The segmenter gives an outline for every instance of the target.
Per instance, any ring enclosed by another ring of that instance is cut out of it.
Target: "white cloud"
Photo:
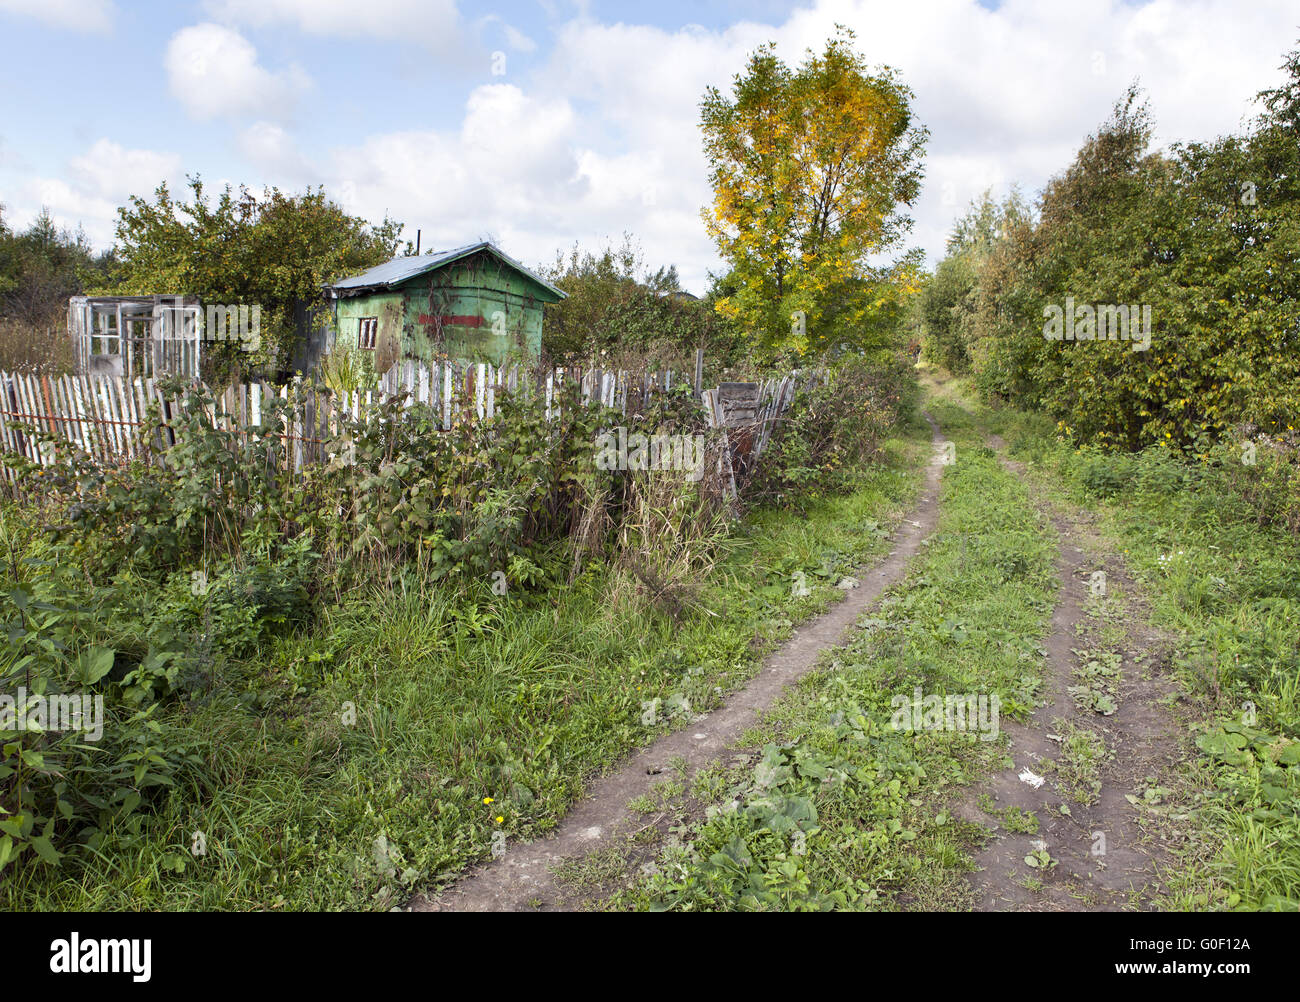
[[[87,192],[96,196],[123,201],[128,195],[150,196],[159,184],[164,181],[174,186],[182,177],[180,155],[141,149],[125,149],[118,143],[107,138],[100,138],[85,155],[73,158],[69,165],[69,172]]]
[[[538,48],[534,40],[511,25],[505,24],[504,29],[508,45],[516,51],[533,52]]]
[[[100,138],[85,153],[69,159],[64,177],[34,176],[18,186],[13,220],[17,229],[32,222],[42,207],[48,208],[58,225],[74,231],[80,227],[96,247],[112,245],[118,209],[131,194],[150,199],[158,184],[165,181],[175,189],[183,180],[180,156],[174,153],[140,149],[128,149],[107,138]]]
[[[565,210],[581,199],[585,187],[576,150],[576,118],[568,101],[530,98],[514,85],[498,84],[477,87],[470,95],[459,131],[409,131],[372,136],[358,145],[335,150],[328,190],[341,190],[345,206],[375,220],[389,212],[424,233],[424,246],[454,246],[491,233],[504,240],[509,233],[516,256],[549,257],[566,226]]]
[[[86,32],[105,32],[111,29],[116,10],[111,0],[0,0],[0,13],[5,13],[31,17],[53,26]]]
[[[490,57],[490,50],[504,49],[524,53],[537,51],[536,41],[495,14],[484,15],[467,22],[459,13],[455,0],[368,0],[364,4],[351,0],[206,0],[204,6],[213,19],[224,24],[266,28],[287,24],[306,34],[352,39],[366,39],[407,44],[415,51],[423,50],[419,59],[399,58],[406,75],[426,75],[432,72],[449,79],[480,71]],[[494,33],[498,35],[488,44],[484,37]]]
[[[88,192],[59,178],[36,177],[19,186],[17,208],[10,223],[16,231],[23,229],[34,221],[41,208],[47,208],[57,224],[74,232],[80,228],[95,247],[108,247],[113,241],[117,202]]]
[[[288,117],[298,97],[310,87],[310,80],[298,66],[273,73],[260,65],[255,47],[236,31],[216,24],[205,23],[181,29],[170,39],[164,59],[171,91],[193,117],[200,120],[249,114],[273,118]]]
[[[254,166],[274,176],[295,182],[311,181],[315,176],[315,170],[303,155],[296,140],[281,125],[259,120],[243,130],[237,140],[239,149]]]

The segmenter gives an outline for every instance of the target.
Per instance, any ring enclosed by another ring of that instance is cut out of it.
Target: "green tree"
[[[798,70],[788,68],[768,44],[757,50],[734,82],[731,96],[709,87],[701,104],[701,124],[714,199],[703,215],[708,230],[730,267],[735,293],[718,300],[718,310],[750,333],[754,350],[767,357],[813,354],[848,341],[864,348],[864,332],[883,328],[869,321],[874,313],[897,311],[898,300],[915,290],[914,267],[870,268],[866,262],[898,245],[912,223],[903,210],[919,193],[922,154],[927,131],[913,122],[910,91],[888,67],[873,75],[853,47],[855,34],[842,27],[819,55],[810,51]],[[891,278],[901,280],[885,291],[880,283]]]
[[[43,210],[26,230],[15,234],[0,216],[0,370],[56,373],[68,371],[74,362],[66,329],[68,297],[80,293],[85,285],[101,282],[111,262],[111,254],[95,252],[81,230],[74,233],[57,225],[47,210]]]
[[[111,259],[110,255],[96,253],[82,231],[73,232],[59,227],[44,207],[28,229],[16,235],[0,217],[0,301],[5,315],[29,324],[41,324],[66,312],[68,297],[79,293],[85,283],[102,279]]]
[[[1165,154],[1150,152],[1153,123],[1138,90],[1131,87],[1106,123],[1084,143],[1070,166],[1047,185],[1035,219],[1005,219],[993,246],[977,258],[972,313],[965,296],[957,312],[969,326],[958,338],[969,352],[978,385],[987,393],[1045,409],[1074,440],[1123,449],[1169,444],[1207,456],[1214,443],[1235,437],[1242,424],[1278,435],[1293,432],[1300,409],[1300,144],[1300,53],[1285,57],[1283,85],[1259,95],[1264,110],[1243,134],[1178,145]],[[1086,310],[1123,306],[1150,316],[1149,345],[1105,337],[1100,320],[1076,310],[1075,339],[1045,340],[1045,318],[1071,303]],[[958,246],[949,261],[971,251]]]
[[[568,294],[563,301],[545,306],[542,346],[550,361],[561,365],[601,358],[605,365],[631,368],[673,366],[679,368],[692,364],[695,348],[704,347],[712,362],[724,347],[725,323],[704,303],[682,290],[675,266],[662,266],[652,272],[646,267],[640,246],[630,234],[624,234],[621,245],[608,244],[593,253],[574,245],[567,254],[559,253],[551,266],[542,270],[549,281]]]
[[[972,203],[967,213],[956,222],[947,242],[947,256],[938,264],[917,298],[916,312],[927,356],[952,372],[960,374],[968,371],[971,364],[971,345],[977,336],[977,282],[987,260],[1011,227],[1029,218],[1029,209],[1015,188],[1001,205],[986,191]]]
[[[176,201],[165,184],[159,186],[151,202],[133,195],[128,205],[119,209],[116,230],[119,263],[106,290],[118,294],[197,295],[203,303],[261,306],[260,350],[248,353],[235,344],[215,342],[209,352],[204,377],[220,382],[234,371],[256,367],[282,373],[291,362],[302,329],[300,312],[306,310],[308,323],[316,323],[323,308],[322,285],[388,260],[397,254],[402,224],[386,217],[379,226],[350,215],[327,197],[322,186],[294,196],[269,187],[258,198],[243,186],[237,192],[228,184],[215,200],[209,198],[199,177],[189,178],[190,201]]]

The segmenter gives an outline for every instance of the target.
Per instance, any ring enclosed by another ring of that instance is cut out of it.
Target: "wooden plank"
[[[451,429],[451,419],[453,384],[453,378],[452,367],[449,361],[443,361],[442,366],[443,373],[442,418],[442,427],[444,431]]]
[[[12,374],[8,377],[6,391],[6,407],[9,413],[8,421],[17,423],[19,427],[12,432],[14,449],[16,453],[25,457],[28,455],[27,448],[27,436],[23,433],[24,419],[18,416],[24,411],[21,391],[19,385],[20,375]]]
[[[135,413],[139,422],[136,432],[137,447],[142,455],[150,455],[152,448],[149,424],[148,426],[149,381],[147,377],[140,377],[132,382],[131,391]]]
[[[88,455],[92,454],[92,445],[91,428],[86,419],[87,414],[80,382],[75,375],[64,376],[65,394],[69,402],[70,415],[76,419],[76,439],[79,450]]]
[[[0,403],[4,411],[3,420],[6,451],[15,455],[24,455],[23,443],[19,431],[9,428],[10,424],[18,420],[14,414],[18,409],[16,402],[16,394],[13,374],[3,373],[3,380],[0,384]],[[9,481],[14,484],[17,491],[22,487],[18,479],[17,472],[6,467]]]
[[[0,446],[7,455],[16,452],[14,437],[8,426],[12,419],[9,414],[10,408],[8,397],[9,374],[0,369]],[[1,465],[0,470],[6,483],[11,484],[16,494],[18,487],[15,473],[8,465]]]
[[[33,416],[30,420],[34,429],[38,435],[42,435],[48,431],[48,422],[44,421],[44,408],[40,398],[39,379],[35,376],[29,375],[24,378],[25,391],[27,398],[27,412]],[[48,451],[42,442],[33,439],[34,458],[43,465],[48,465]]]
[[[152,460],[159,447],[157,434],[158,428],[150,419],[150,407],[157,407],[158,392],[156,388],[156,379],[152,376],[144,376],[139,379],[134,389],[137,407],[142,425],[137,429],[139,444],[143,453],[150,456]]]
[[[155,454],[163,450],[166,444],[166,432],[158,426],[163,420],[161,397],[154,377],[147,377],[144,383],[144,402],[147,407],[156,405],[158,423],[145,430],[149,447]]]
[[[133,419],[133,409],[130,403],[129,382],[125,379],[115,382],[111,386],[111,391],[116,397],[115,404],[119,421],[128,422]],[[118,426],[121,433],[125,455],[132,458],[137,454],[135,430],[125,425]]]
[[[101,377],[89,376],[87,384],[87,388],[93,402],[93,407],[96,417],[97,426],[100,432],[102,453],[101,458],[103,462],[107,463],[111,461],[115,454],[115,442],[113,436],[113,428],[110,423],[111,418],[103,397],[103,381]]]
[[[42,462],[36,435],[39,434],[39,427],[32,416],[37,412],[31,391],[29,377],[20,374],[15,383],[18,393],[20,411],[24,415],[21,419],[28,432],[25,438],[26,445],[25,454],[30,461],[37,462]]]
[[[13,378],[6,372],[0,372],[0,432],[6,452],[16,453],[20,451],[16,433],[9,426],[15,419],[12,414],[15,408],[11,402],[10,393]],[[6,467],[8,474],[12,472]]]
[[[42,374],[39,380],[39,385],[51,435],[55,438],[56,443],[54,447],[56,456],[59,447],[66,442],[68,423],[65,419],[65,410],[56,388],[57,378],[53,380],[46,374]]]
[[[145,440],[145,412],[141,409],[140,396],[140,385],[141,377],[137,376],[130,380],[123,383],[124,407],[129,419],[134,425],[128,429],[132,450],[136,456],[143,457],[147,455]]]
[[[125,434],[126,429],[121,426],[122,415],[120,406],[120,402],[115,393],[117,379],[106,378],[101,381],[101,390],[105,404],[105,414],[111,430],[115,457],[120,458],[128,456],[128,445]]]
[[[294,438],[296,434],[294,420],[294,416],[288,408],[288,385],[282,385],[279,389],[278,396],[285,406],[281,415],[281,433],[283,437],[284,458],[285,470],[291,473],[296,469],[296,452]]]
[[[101,429],[97,419],[98,415],[92,401],[89,380],[85,374],[79,374],[72,377],[74,384],[78,409],[84,421],[85,438],[88,444],[87,451],[94,460],[98,461],[102,460],[103,452],[101,440]]]
[[[15,387],[18,399],[18,405],[17,410],[23,415],[20,419],[26,433],[24,437],[24,456],[35,463],[39,461],[33,420],[31,416],[35,413],[34,405],[30,397],[27,376],[20,373],[15,379]]]
[[[57,397],[60,412],[66,419],[62,424],[62,436],[73,451],[81,451],[80,431],[71,397],[70,387],[66,376],[59,376],[54,379],[54,390]]]
[[[48,376],[43,374],[34,378],[34,386],[45,422],[46,432],[56,441],[45,444],[46,459],[51,463],[56,462],[58,447],[57,442],[62,438],[63,432],[60,412],[51,389]]]
[[[118,420],[123,423],[119,425],[125,454],[130,457],[134,457],[137,451],[135,429],[128,424],[132,419],[132,409],[130,405],[129,383],[125,379],[114,381],[111,389],[115,397],[115,406],[119,416]]]
[[[178,402],[172,399],[164,390],[161,382],[154,381],[153,388],[160,410],[162,423],[161,446],[164,452],[176,444],[179,435],[174,422],[178,413]]]
[[[319,424],[317,436],[321,441],[317,448],[320,462],[327,462],[331,458],[330,447],[333,438],[334,416],[333,398],[328,395],[319,395],[318,400]]]

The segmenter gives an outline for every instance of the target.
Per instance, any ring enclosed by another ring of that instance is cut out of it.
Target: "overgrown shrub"
[[[775,425],[767,449],[745,483],[745,496],[753,502],[802,505],[819,497],[841,491],[857,469],[877,458],[879,449],[887,432],[908,405],[914,384],[904,355],[882,353],[870,358],[850,354],[828,373],[803,374],[789,413]]]
[[[1300,414],[1300,274],[1294,250],[1300,239],[1300,160],[1300,49],[1286,55],[1280,87],[1259,94],[1263,113],[1240,133],[1153,151],[1154,122],[1137,89],[1127,91],[1113,113],[1044,190],[1033,215],[1002,211],[992,245],[974,256],[956,234],[923,299],[931,354],[959,369],[969,355],[976,384],[986,396],[1045,411],[1068,427],[1076,442],[1129,451],[1167,445],[1202,456],[1245,420],[1275,438]],[[1128,342],[1098,330],[1103,310],[1123,305],[1135,311],[1130,326],[1149,309],[1149,341],[1127,329]],[[1073,328],[1059,340],[1046,339],[1047,321],[1073,315]],[[987,198],[962,225],[989,215]]]
[[[1259,525],[1275,525],[1300,535],[1300,437],[1292,434],[1285,438],[1274,438],[1260,434],[1253,436],[1243,433],[1238,442],[1225,442],[1216,449],[1214,455],[1222,478],[1230,490],[1243,501],[1246,509],[1254,513]]]

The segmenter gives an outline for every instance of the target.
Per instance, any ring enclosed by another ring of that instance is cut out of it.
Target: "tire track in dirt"
[[[1055,568],[1061,584],[1047,640],[1048,669],[1041,702],[1027,724],[1005,721],[1012,767],[996,773],[983,789],[995,799],[1001,813],[1012,807],[1035,814],[1039,823],[1037,832],[1007,830],[1005,814],[1001,819],[968,802],[956,808],[961,817],[995,828],[995,838],[974,858],[979,871],[971,875],[977,910],[1086,911],[1150,908],[1152,896],[1160,890],[1156,866],[1169,860],[1154,816],[1145,816],[1126,798],[1173,775],[1179,751],[1179,728],[1171,712],[1159,704],[1175,687],[1162,673],[1161,641],[1134,610],[1137,591],[1118,559],[1104,551],[1083,516],[1066,515],[1040,500],[1061,541]],[[1084,603],[1092,571],[1104,569],[1109,593],[1124,596],[1113,604],[1129,621],[1120,646],[1122,654],[1115,713],[1107,716],[1078,707],[1068,689],[1075,683],[1076,649],[1092,646],[1095,635]],[[1058,810],[1068,800],[1058,774],[1044,765],[1062,760],[1065,737],[1062,721],[1100,736],[1107,750],[1096,771],[1101,790],[1092,804],[1068,803],[1068,815]],[[1025,858],[1043,845],[1057,865],[1049,869],[1028,867]],[[1147,650],[1154,658],[1139,670],[1130,653]],[[1044,780],[1038,789],[1019,777],[1026,768]],[[1024,466],[1003,458],[1003,467],[1024,478]],[[1003,441],[992,435],[988,445],[1002,452]],[[1037,880],[1041,887],[1026,887],[1026,880]]]
[[[938,490],[942,466],[936,454],[929,463],[919,504],[895,528],[890,553],[879,563],[858,573],[859,587],[828,612],[795,630],[793,637],[767,658],[757,675],[727,698],[723,706],[677,731],[662,737],[592,785],[586,796],[572,807],[549,837],[528,843],[507,845],[502,856],[473,868],[453,884],[432,896],[419,894],[406,907],[411,911],[515,911],[567,907],[566,896],[556,879],[555,869],[611,847],[626,845],[629,834],[646,826],[643,818],[628,807],[629,802],[646,794],[671,766],[687,783],[697,771],[721,761],[787,688],[814,667],[822,650],[843,644],[857,620],[891,586],[901,580],[925,538],[934,532],[938,518]],[[944,442],[935,419],[925,413],[935,448]]]

